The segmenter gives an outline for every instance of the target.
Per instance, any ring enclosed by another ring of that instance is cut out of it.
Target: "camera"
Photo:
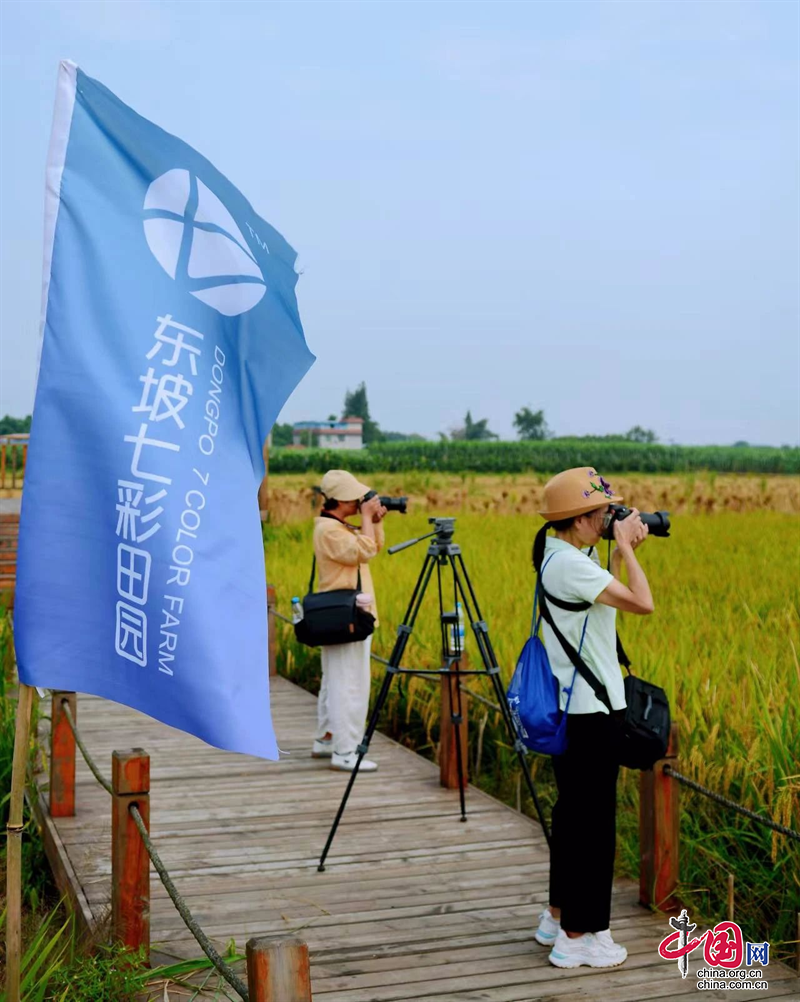
[[[396,511],[402,514],[407,514],[407,497],[396,497],[379,496],[379,500],[382,506],[389,511]],[[376,496],[378,492],[371,490],[363,497],[362,501],[367,501]]]
[[[669,513],[665,511],[658,511],[654,513],[640,512],[640,517],[643,523],[648,526],[650,535],[667,538],[670,534],[670,526]],[[603,535],[604,539],[613,540],[613,525],[615,521],[622,521],[631,514],[631,509],[625,506],[617,504],[610,504],[612,516],[611,520]]]

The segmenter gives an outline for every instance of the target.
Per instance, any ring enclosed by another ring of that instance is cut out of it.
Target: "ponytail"
[[[552,522],[546,522],[540,529],[537,534],[534,541],[532,551],[532,562],[537,575],[540,573],[545,550],[546,538],[548,529],[552,526]]]

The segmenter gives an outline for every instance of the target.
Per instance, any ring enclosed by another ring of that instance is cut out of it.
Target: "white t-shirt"
[[[579,649],[584,622],[588,616],[581,657],[606,687],[612,707],[616,710],[626,707],[623,678],[616,651],[616,609],[595,601],[614,578],[601,564],[595,549],[592,554],[556,537],[548,536],[545,547],[542,582],[547,592],[564,601],[593,603],[587,612],[563,610],[551,602],[548,607],[558,628],[575,649]],[[567,694],[564,689],[570,685],[576,669],[548,624],[542,619],[542,636],[552,669],[561,686],[561,709],[566,708]],[[607,708],[596,698],[589,684],[577,673],[568,713],[583,713],[608,712]]]

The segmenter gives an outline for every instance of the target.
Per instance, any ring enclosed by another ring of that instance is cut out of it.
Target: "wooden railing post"
[[[276,607],[276,590],[274,586],[267,584],[267,591],[268,623],[268,651],[269,675],[274,677],[277,673],[277,626],[275,616],[271,613]]]
[[[656,762],[652,770],[640,772],[640,904],[666,911],[674,909],[678,905],[675,895],[679,878],[679,784],[665,773],[665,766],[675,762],[678,752],[678,725],[673,723],[666,757]]]
[[[130,813],[129,807],[135,803],[149,832],[149,817],[150,758],[141,748],[127,751],[113,751],[112,757],[112,934],[114,939],[133,949],[144,949],[145,957],[149,959],[150,937],[149,901],[150,895],[150,861],[145,845]]]
[[[50,817],[69,817],[75,815],[75,791],[76,745],[74,734],[65,714],[63,704],[67,704],[71,712],[73,721],[77,721],[77,698],[75,692],[57,690],[52,692],[51,715],[51,736],[49,800]]]
[[[440,784],[447,789],[459,789],[457,748],[456,741],[460,736],[463,785],[468,783],[468,744],[467,735],[468,713],[468,697],[464,692],[460,692],[460,703],[461,713],[455,715],[459,725],[453,720],[454,712],[459,707],[457,686],[458,681],[452,668],[450,672],[441,676],[441,705],[439,762],[440,766]],[[465,671],[468,667],[467,655],[463,653],[461,657],[460,668]]]
[[[311,1002],[312,998],[308,948],[306,942],[296,937],[276,940],[253,938],[246,943],[246,957],[249,997],[251,1002]]]

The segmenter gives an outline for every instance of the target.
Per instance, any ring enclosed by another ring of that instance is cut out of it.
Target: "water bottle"
[[[292,620],[293,624],[299,623],[303,618],[303,607],[299,597],[294,596],[291,600],[292,612]]]
[[[457,624],[454,624],[449,627],[450,637],[450,651],[451,655],[464,651],[465,633],[464,615],[461,603],[457,601],[456,604]]]
[[[456,608],[458,619],[458,630],[459,648],[463,653],[465,642],[465,620],[462,606],[460,601],[456,601]]]

